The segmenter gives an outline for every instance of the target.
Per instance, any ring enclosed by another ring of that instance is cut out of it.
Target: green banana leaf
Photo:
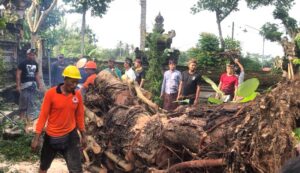
[[[88,56],[92,56],[94,53],[98,51],[98,48],[96,48],[92,50],[88,53]]]
[[[243,98],[243,99],[239,102],[244,103],[254,100],[259,93],[257,92],[256,92],[252,93],[252,94],[248,96]]]
[[[212,97],[209,97],[208,100],[208,102],[214,104],[218,104],[218,105],[223,103],[224,102],[220,100]]]
[[[292,134],[295,139],[299,142],[300,140],[300,128],[297,128],[293,130]]]
[[[300,59],[298,58],[297,58],[293,60],[293,64],[298,65],[296,64],[300,64]]]
[[[204,75],[202,77],[205,81],[206,82],[211,85],[211,86],[214,90],[215,91],[219,94],[221,94],[223,97],[224,94],[218,87],[211,79]]]
[[[259,85],[259,80],[256,78],[252,78],[247,80],[242,83],[241,84],[238,88],[237,92],[237,96],[240,96],[245,98],[249,96],[249,97],[254,94]]]
[[[190,99],[186,99],[184,100],[180,100],[174,101],[174,103],[178,102],[179,103],[184,103],[188,104],[190,101]]]

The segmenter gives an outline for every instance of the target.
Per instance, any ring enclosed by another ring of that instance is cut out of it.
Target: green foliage
[[[41,33],[39,34],[43,34],[43,32],[49,29],[49,28],[58,26],[62,21],[63,18],[65,14],[65,10],[61,5],[60,7],[56,7],[51,10],[48,14],[47,16],[41,24],[39,32]],[[43,1],[46,2],[52,2],[50,1]],[[45,6],[48,4],[44,4],[43,6]]]
[[[298,58],[296,58],[293,60],[293,64],[298,65],[300,64],[300,59]]]
[[[237,91],[237,95],[245,98],[246,97],[253,95],[257,89],[259,85],[259,80],[256,78],[251,78],[253,79],[249,79],[240,84],[240,86],[239,86]]]
[[[62,53],[67,57],[77,57],[81,54],[80,49],[80,40],[81,42],[79,28],[67,28],[66,25],[62,25],[56,29],[50,30],[48,32],[48,40],[50,40],[53,45],[53,49],[54,55],[55,56]],[[85,52],[90,52],[96,48],[96,42],[95,35],[89,28],[86,30],[85,41]]]
[[[3,155],[4,155],[4,159],[7,161],[35,161],[39,158],[37,152],[36,154],[32,153],[30,146],[33,135],[24,134],[21,136],[14,140],[6,140],[0,139],[0,154]]]
[[[213,97],[209,97],[208,100],[208,102],[214,104],[218,104],[218,105],[223,103],[224,102],[220,100]]]
[[[256,78],[251,78],[253,79],[249,79],[244,82],[238,87],[237,96],[243,97],[244,98],[240,101],[239,102],[243,103],[251,101],[255,99],[258,94],[256,91],[259,85],[259,80]],[[211,79],[206,76],[203,75],[202,77],[206,83],[207,82],[211,86],[216,93],[220,95],[221,98],[224,98],[224,94]],[[209,96],[208,101],[210,103],[217,104],[221,104],[224,102],[221,100],[216,98],[210,97]]]
[[[5,29],[6,27],[6,22],[5,18],[1,17],[0,20],[0,29]]]
[[[198,41],[196,48],[191,48],[193,49],[188,50],[187,55],[188,53],[188,57],[193,57],[197,59],[198,65],[200,69],[218,66],[222,63],[222,59],[219,58],[218,54],[220,51],[219,45],[220,43],[217,36],[213,34],[209,33],[202,33],[200,34],[200,38]]]
[[[38,160],[38,153],[32,153],[30,146],[32,138],[33,138],[33,134],[28,134],[22,133],[21,136],[14,139],[8,139],[6,140],[2,138],[3,136],[3,131],[5,127],[10,127],[14,126],[10,122],[6,121],[1,123],[0,126],[0,154],[4,157],[0,159],[0,162],[4,161],[2,159],[6,161],[34,161]],[[22,122],[17,122],[19,128],[24,128],[24,123]]]
[[[198,40],[197,47],[198,49],[199,47],[200,51],[214,52],[218,52],[219,50],[219,40],[217,36],[211,33],[201,33],[200,35],[200,39]]]
[[[63,2],[64,2],[72,7],[73,8],[69,11],[71,12],[82,13],[80,14],[84,13],[89,10],[91,11],[91,15],[93,16],[97,16],[102,17],[102,15],[106,13],[106,12],[109,7],[108,4],[113,1],[111,0],[63,0]]]
[[[300,128],[297,128],[293,130],[292,135],[297,141],[298,142],[300,142]]]
[[[251,101],[255,99],[259,93],[257,92],[253,92],[252,94],[246,97],[245,97],[240,101],[238,102],[245,103]]]
[[[212,12],[216,12],[220,19],[220,22],[226,18],[231,12],[239,10],[238,9],[238,4],[239,0],[228,0],[224,1],[218,0],[198,0],[197,2],[191,9],[194,14],[204,10],[207,10]]]
[[[222,95],[223,97],[224,94],[218,87],[215,83],[215,82],[211,80],[211,79],[204,75],[202,77],[206,83],[207,82],[209,84],[210,84],[214,91],[218,92],[217,93]]]
[[[178,103],[182,103],[189,104],[190,100],[191,99],[183,99],[185,100],[181,100],[173,101],[176,103],[177,102]]]
[[[277,41],[277,42],[281,41],[281,37],[283,33],[279,32],[278,29],[278,25],[276,24],[271,23],[267,22],[269,23],[264,24],[261,29],[260,34],[266,38],[267,39],[273,42]]]
[[[179,56],[178,63],[180,65],[187,65],[187,62],[189,58],[189,56],[187,52],[181,52]],[[194,57],[196,56],[191,56]]]
[[[225,50],[232,51],[240,51],[242,50],[241,46],[240,41],[227,37],[227,39],[226,37],[224,41],[225,43]]]
[[[162,35],[154,30],[154,32],[148,35],[146,39],[149,50],[147,54],[149,65],[148,71],[146,73],[146,79],[145,88],[153,94],[154,96],[153,100],[157,103],[160,103],[160,91],[163,77],[162,72],[162,64],[166,61],[164,56],[163,55],[163,50],[159,49],[158,46],[158,41]]]
[[[248,52],[246,56],[241,58],[240,61],[241,64],[243,64],[245,71],[259,71],[261,70],[261,66],[262,66],[259,59],[261,59],[261,55],[257,54],[250,54]]]
[[[246,0],[247,4],[249,8],[255,9],[261,6],[269,6],[267,5],[281,6],[287,8],[291,8],[294,3],[294,0]]]

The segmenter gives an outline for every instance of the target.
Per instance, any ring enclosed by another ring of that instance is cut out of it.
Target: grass
[[[0,155],[3,157],[0,157],[0,162],[5,161],[13,162],[26,161],[36,161],[40,158],[39,157],[38,153],[34,153],[32,152],[30,147],[32,138],[33,138],[33,134],[28,134],[22,133],[21,136],[13,139],[3,139],[3,127],[6,126],[2,124],[1,126],[0,124]],[[0,172],[1,173],[1,169]]]

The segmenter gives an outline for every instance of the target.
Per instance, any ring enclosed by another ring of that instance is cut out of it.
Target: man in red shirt
[[[234,69],[233,65],[227,64],[226,67],[226,73],[223,73],[220,78],[219,89],[224,92],[225,95],[230,95],[230,99],[228,100],[234,100],[238,85],[238,79],[234,74]]]
[[[77,131],[78,129],[82,135],[81,143],[84,148],[86,145],[84,118],[84,109],[82,97],[79,90],[75,90],[76,87],[81,76],[79,70],[75,66],[69,65],[63,70],[64,83],[57,86],[53,87],[46,92],[35,131],[35,135],[30,146],[34,152],[37,149],[42,131],[46,124],[43,146],[41,152],[40,168],[39,173],[46,173],[57,153],[61,153],[66,161],[69,172],[82,173],[82,169],[80,151],[80,140]]]

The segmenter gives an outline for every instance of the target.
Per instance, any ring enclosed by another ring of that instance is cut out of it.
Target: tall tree
[[[221,47],[223,50],[225,47],[225,45],[223,37],[221,23],[231,12],[239,10],[238,9],[238,4],[239,0],[198,0],[198,1],[191,9],[194,14],[195,14],[201,11],[206,10],[210,11],[215,13],[216,17],[216,21],[218,26],[219,36]]]
[[[37,48],[38,52],[37,53],[37,61],[39,65],[39,74],[43,83],[42,66],[42,54],[43,56],[42,41],[38,36],[38,32],[42,24],[45,20],[47,16],[56,5],[57,1],[57,0],[48,1],[38,0],[32,0],[30,6],[27,10],[26,17],[26,21],[29,27],[31,35],[31,47],[33,48]]]
[[[147,0],[140,0],[141,10],[141,16],[140,31],[140,50],[144,51],[145,50],[145,46],[146,30],[146,8]]]
[[[92,16],[97,16],[102,17],[106,12],[109,6],[107,5],[113,0],[63,0],[65,3],[70,5],[74,8],[73,9],[69,11],[74,12],[82,14],[82,18],[81,35],[81,54],[84,55],[85,53],[84,42],[85,44],[84,38],[85,40],[86,20],[86,14],[88,10],[90,10]]]

